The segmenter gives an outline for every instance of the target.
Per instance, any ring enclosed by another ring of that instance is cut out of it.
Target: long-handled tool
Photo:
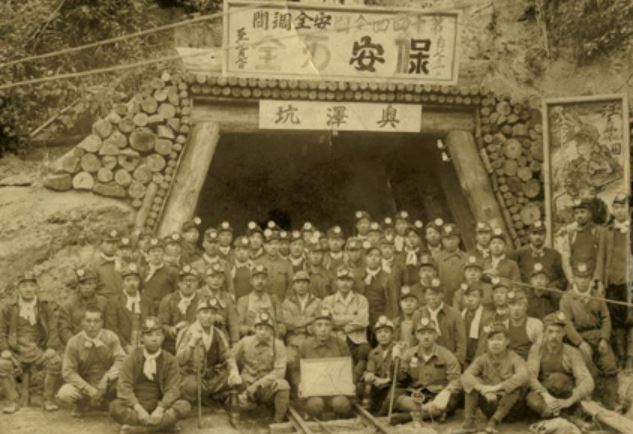
[[[388,411],[388,415],[387,419],[390,424],[391,420],[393,409],[395,398],[396,387],[398,372],[399,372],[400,358],[395,358],[394,365],[394,369],[393,376],[390,393],[390,397]]]

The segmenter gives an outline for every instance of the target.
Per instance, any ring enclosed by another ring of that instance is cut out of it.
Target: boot
[[[601,391],[600,402],[609,410],[613,410],[617,407],[618,399],[618,380],[617,375],[612,375],[604,376],[600,379],[597,380],[601,382]]]
[[[422,417],[422,412],[420,411],[413,411],[410,413],[413,423],[413,427],[416,429],[421,429],[423,424]]]
[[[497,421],[493,416],[489,421],[486,426],[485,431],[488,434],[497,434],[499,431],[497,429],[498,422]]]
[[[45,411],[57,411],[59,408],[54,400],[55,392],[57,388],[58,380],[59,376],[50,372],[47,372],[45,376],[43,390],[44,402],[43,407]]]
[[[478,431],[475,421],[475,415],[478,407],[479,393],[476,391],[472,391],[465,394],[464,415],[464,421],[461,428],[459,428],[453,431],[453,434],[470,434],[474,433]]]
[[[362,407],[367,410],[369,411],[371,407],[371,397],[372,385],[367,383],[364,386],[363,390],[362,399]]]
[[[8,377],[0,378],[0,384],[4,390],[4,393],[7,401],[7,405],[2,409],[3,413],[8,414],[12,414],[16,412],[19,407],[17,403],[18,399],[17,387],[15,381],[15,379],[11,376]]]
[[[289,402],[289,390],[282,390],[275,393],[274,404],[274,423],[280,423],[284,421],[288,410]]]
[[[231,390],[228,397],[229,403],[229,417],[231,425],[236,428],[240,420],[240,415],[238,401],[238,392],[235,390]]]

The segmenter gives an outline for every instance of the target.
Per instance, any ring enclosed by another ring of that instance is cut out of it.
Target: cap
[[[334,226],[327,230],[327,237],[330,238],[338,238],[342,239],[344,238],[344,234],[340,226]]]
[[[533,233],[544,233],[546,232],[546,228],[545,224],[541,221],[537,219],[530,227],[530,232]]]
[[[266,312],[262,312],[258,314],[257,315],[254,322],[254,326],[262,325],[266,325],[272,328],[274,328],[273,320],[271,316],[267,313]]]
[[[494,228],[492,232],[492,238],[490,239],[496,239],[494,238],[500,239],[505,242],[506,242],[506,237],[502,229],[500,228]]]
[[[336,275],[337,279],[353,279],[353,275],[351,270],[346,267],[342,266],[337,269]]]
[[[420,220],[416,220],[416,221],[409,225],[405,231],[405,234],[410,234],[408,233],[413,232],[419,235],[421,235],[424,229],[424,225],[422,221]]]
[[[514,289],[510,291],[509,291],[507,295],[508,302],[509,304],[518,303],[527,303],[527,297],[524,291],[523,291],[519,289]]]
[[[362,243],[362,247],[365,251],[365,253],[368,253],[373,250],[377,250],[380,252],[379,244],[371,242],[368,240],[364,240]]]
[[[135,275],[140,278],[140,271],[137,265],[133,263],[128,265],[124,267],[120,274],[121,274],[122,277],[126,277],[131,275]]]
[[[314,321],[321,319],[324,319],[332,321],[333,319],[333,315],[331,311],[327,308],[323,308],[316,312],[314,319]]]
[[[573,275],[577,277],[588,277],[592,275],[593,271],[590,266],[586,263],[582,262],[579,262],[574,265],[573,270]]]
[[[396,213],[395,218],[396,222],[397,220],[401,220],[408,221],[409,219],[409,214],[408,212],[403,210]]]
[[[156,238],[150,238],[149,243],[148,241],[147,251],[149,251],[155,249],[161,249],[161,251],[164,247],[163,243],[160,239]]]
[[[441,283],[440,279],[436,278],[434,278],[431,280],[431,284],[425,289],[435,292],[441,292],[442,290]]]
[[[36,274],[30,271],[26,272],[22,273],[18,276],[17,280],[17,284],[27,281],[37,282]]]
[[[305,271],[301,270],[302,271],[297,271],[292,277],[292,282],[299,281],[310,281],[311,279],[309,274]]]
[[[464,266],[464,268],[468,268],[475,267],[481,269],[483,269],[483,265],[481,260],[476,256],[475,255],[471,255],[466,258],[466,260]]]
[[[489,324],[484,327],[484,332],[490,337],[498,333],[503,333],[507,338],[508,334],[508,329],[504,323],[500,322],[494,322],[490,324]]]
[[[585,209],[591,211],[592,207],[592,202],[589,200],[576,198],[573,202],[573,207],[572,207],[574,210],[579,209]]]
[[[233,229],[229,222],[228,221],[224,221],[220,223],[217,228],[218,233],[223,232],[228,232],[233,233]]]
[[[97,276],[95,272],[91,269],[86,269],[80,268],[75,271],[75,273],[79,282],[83,282],[89,280],[96,280]]]
[[[445,238],[453,236],[459,237],[460,236],[460,232],[458,227],[454,224],[447,224],[442,226],[442,230],[441,235]]]
[[[247,226],[247,228],[246,235],[249,236],[253,235],[255,233],[259,233],[261,234],[263,232],[261,228],[258,224],[253,221],[250,221]]]
[[[409,286],[402,286],[400,293],[400,300],[411,297],[418,299],[417,295],[413,292]]]
[[[392,246],[393,248],[394,242],[394,236],[391,234],[386,234],[378,240],[379,247],[380,246]]]
[[[216,229],[214,228],[210,228],[205,231],[204,236],[205,241],[213,243],[214,242],[218,242],[218,233]]]
[[[356,210],[355,217],[356,221],[358,221],[364,219],[371,220],[371,218],[370,214],[366,211],[362,210],[358,210],[357,212]]]
[[[431,222],[427,223],[426,228],[426,230],[431,229],[433,229],[441,234],[441,228],[444,224],[444,221],[440,218],[436,218]]]
[[[119,247],[122,248],[131,248],[132,246],[132,244],[130,238],[126,237],[122,237],[119,241]]]
[[[211,276],[219,274],[224,274],[225,270],[225,268],[219,263],[217,262],[206,268],[205,275],[207,276]]]
[[[267,242],[274,241],[278,241],[279,239],[279,231],[270,228],[266,228],[263,233],[265,238]]]
[[[534,263],[533,267],[529,274],[530,278],[540,274],[544,274],[547,275],[546,271],[541,263],[537,262],[538,263]]]
[[[107,241],[117,241],[120,239],[121,235],[120,231],[116,229],[109,229],[105,231],[103,238]]]
[[[250,246],[250,242],[248,238],[245,236],[238,236],[234,241],[234,247],[248,248]]]
[[[280,231],[279,233],[279,237],[280,241],[287,242],[289,241],[289,235],[287,231]]]
[[[164,245],[176,244],[180,244],[181,242],[181,235],[178,233],[174,233],[164,239]]]
[[[141,329],[142,334],[146,334],[156,330],[162,330],[162,323],[159,317],[151,316],[150,317],[146,317],[142,322]]]
[[[268,270],[266,266],[261,264],[258,264],[254,266],[251,271],[251,276],[260,275],[268,275]]]
[[[557,325],[565,328],[567,322],[567,318],[563,311],[556,311],[558,312],[553,312],[549,314],[544,317],[543,322],[544,327],[551,325]]]
[[[181,279],[187,276],[192,276],[197,277],[197,273],[195,269],[190,265],[188,264],[184,264],[179,271],[179,275]]]
[[[492,229],[489,223],[485,222],[478,222],[476,226],[476,232],[479,233],[485,233],[492,232]]]
[[[393,225],[394,223],[392,218],[390,217],[385,217],[383,221],[383,226],[384,224],[385,229],[393,227]]]
[[[495,276],[496,277],[492,277],[491,282],[493,291],[498,288],[504,288],[509,289],[509,286],[506,280]]]
[[[629,200],[627,195],[623,193],[618,193],[613,197],[612,204],[627,204]]]
[[[317,230],[311,222],[305,222],[302,227],[301,232],[311,232],[315,230]]]
[[[416,332],[428,330],[436,331],[437,329],[436,322],[431,319],[427,317],[422,317],[416,326]]]
[[[182,231],[184,232],[190,229],[196,229],[201,225],[202,221],[199,217],[194,217],[194,218],[184,223],[182,227]]]
[[[382,232],[382,228],[380,224],[377,222],[371,222],[370,225],[369,231],[372,232]]]
[[[466,295],[473,292],[477,292],[481,294],[482,293],[482,289],[480,286],[463,282],[460,286],[463,295]]]
[[[374,331],[377,331],[382,328],[389,328],[393,331],[395,328],[393,322],[383,315],[381,315],[377,320],[377,321],[374,326]]]
[[[308,244],[307,244],[306,248],[308,252],[323,252],[324,250],[323,246],[318,242],[312,242]]]
[[[437,267],[437,265],[435,261],[431,255],[427,253],[425,253],[421,255],[419,259],[420,263],[419,265],[420,267],[427,266],[433,267],[435,270]]]
[[[197,305],[196,307],[196,311],[207,309],[219,310],[221,306],[221,304],[219,300],[215,297],[204,297],[199,300]]]
[[[350,237],[347,241],[346,246],[346,250],[359,250],[362,248],[362,244],[360,240],[359,239],[354,237]]]

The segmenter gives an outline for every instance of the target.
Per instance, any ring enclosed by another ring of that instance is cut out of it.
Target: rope
[[[181,22],[158,27],[151,29],[83,45],[35,56],[28,57],[0,64],[0,68],[19,63],[37,59],[52,57],[102,45],[162,30],[166,28],[177,27],[199,21],[207,20],[260,7],[253,6],[226,13],[222,12]],[[88,70],[80,72],[62,74],[1,85],[0,90],[5,90],[15,87],[53,81],[99,74],[134,68],[164,61],[175,60],[186,57],[202,56],[209,53],[197,53],[187,55],[169,56],[126,64]],[[293,33],[277,38],[277,40],[291,39],[313,34],[334,33],[386,21],[382,18],[376,20],[364,22],[332,30],[316,30],[309,32]],[[394,20],[399,18],[408,17],[429,13],[429,11],[413,11],[388,17],[388,20]],[[259,41],[238,46],[241,48],[257,46]],[[235,49],[238,45],[222,47],[224,51]],[[435,10],[434,13],[439,13],[443,10]]]
[[[507,279],[506,281],[516,286],[523,287],[531,289],[537,289],[543,291],[555,293],[563,295],[572,293],[570,291],[562,290],[557,288],[549,287],[537,286],[529,284],[524,282]],[[607,303],[628,307],[633,307],[633,303],[626,302],[593,295],[591,295],[591,291],[586,295],[582,296],[592,300],[603,301]]]

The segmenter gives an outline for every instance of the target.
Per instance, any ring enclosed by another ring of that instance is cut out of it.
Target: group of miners
[[[564,254],[545,246],[546,228],[540,220],[531,225],[528,245],[513,251],[503,230],[483,221],[475,224],[476,247],[464,252],[458,226],[436,219],[423,225],[403,211],[378,223],[364,210],[355,213],[355,234],[347,238],[339,225],[322,232],[307,222],[299,230],[284,231],[273,221],[263,227],[251,221],[243,235],[234,237],[234,228],[226,221],[201,233],[199,217],[185,224],[180,232],[158,240],[149,233],[127,235],[117,228],[104,231],[95,263],[75,270],[76,288],[72,297],[59,304],[41,299],[36,275],[27,271],[18,278],[15,301],[5,303],[0,314],[0,384],[7,402],[4,414],[19,410],[19,381],[28,370],[44,369],[43,407],[52,412],[62,405],[79,417],[91,408],[106,408],[124,433],[170,431],[191,412],[192,406],[226,403],[232,415],[264,404],[273,408],[275,423],[285,420],[291,400],[309,417],[319,420],[352,416],[356,401],[375,415],[393,414],[393,422],[441,420],[459,407],[466,409],[461,433],[477,432],[475,414],[480,408],[487,417],[486,432],[495,433],[501,421],[533,412],[544,418],[574,411],[580,400],[593,396],[609,409],[617,408],[618,370],[633,367],[627,265],[630,257],[628,197],[618,194],[609,206],[611,217],[605,224],[594,223],[591,200],[580,200],[573,204],[574,223],[567,229]],[[301,360],[333,357],[350,359],[355,393],[320,397],[303,390]]]

